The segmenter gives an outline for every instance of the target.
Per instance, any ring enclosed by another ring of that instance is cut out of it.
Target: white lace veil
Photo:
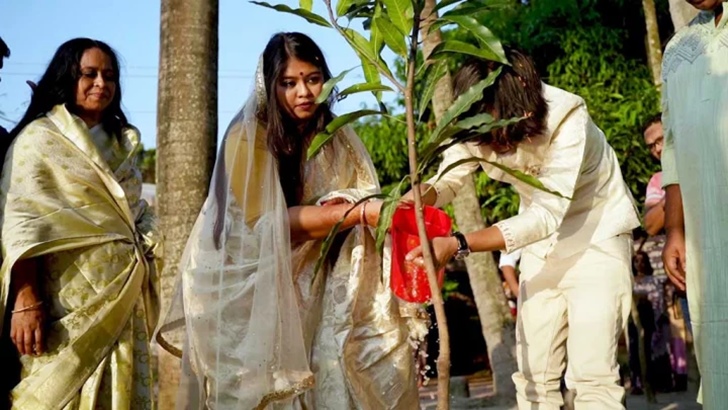
[[[289,401],[313,385],[313,376],[310,370],[301,330],[301,320],[292,278],[291,253],[287,207],[280,184],[276,162],[266,145],[264,124],[260,123],[258,113],[265,109],[266,97],[261,58],[250,98],[228,127],[216,163],[208,197],[195,224],[180,263],[177,291],[167,316],[158,330],[155,339],[163,348],[182,358],[182,373],[176,408],[245,409],[263,408],[272,403]]]

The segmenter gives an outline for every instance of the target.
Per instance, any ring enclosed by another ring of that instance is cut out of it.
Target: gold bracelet
[[[43,303],[43,301],[41,301],[34,304],[18,309],[12,310],[11,313],[13,314],[37,309],[40,308]]]
[[[367,225],[366,212],[366,208],[367,202],[363,202],[360,214],[360,224],[365,226]]]

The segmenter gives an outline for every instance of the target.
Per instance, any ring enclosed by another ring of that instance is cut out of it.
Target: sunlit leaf
[[[448,21],[456,24],[472,33],[480,43],[481,47],[487,49],[488,53],[497,56],[496,62],[497,61],[507,65],[510,65],[505,55],[502,45],[495,35],[486,27],[480,23],[474,18],[470,16],[445,15],[439,19],[443,21]]]
[[[342,99],[347,96],[352,94],[369,91],[371,92],[394,91],[389,87],[383,84],[371,83],[359,83],[346,88],[338,94],[339,99]]]
[[[310,12],[311,11],[312,11],[313,4],[313,0],[299,0],[299,6],[300,8]]]
[[[371,84],[382,85],[380,73],[377,68],[374,64],[362,58],[362,70],[365,80]],[[382,105],[382,94],[378,91],[374,91],[373,93],[378,102]]]
[[[321,104],[327,100],[337,84],[344,79],[345,76],[355,68],[353,68],[342,71],[339,75],[330,79],[323,85],[321,93],[317,98],[316,101],[317,104]]]
[[[464,0],[442,0],[437,3],[437,4],[434,9],[434,11],[438,11],[446,7],[453,5],[462,1]]]
[[[446,61],[439,61],[430,65],[425,72],[425,85],[421,95],[420,95],[418,103],[418,111],[419,119],[421,120],[423,114],[426,110],[433,96],[438,84],[439,80],[446,74],[448,69]]]
[[[341,17],[347,14],[352,6],[355,4],[354,0],[339,0],[336,4],[336,16]]]
[[[264,2],[255,1],[251,1],[251,3],[264,7],[276,10],[282,12],[288,13],[296,15],[305,19],[309,22],[315,24],[325,27],[330,28],[332,27],[330,23],[323,17],[315,13],[300,8],[294,9],[286,5],[281,4],[277,5],[272,5],[268,3]]]
[[[313,139],[307,151],[307,159],[313,158],[328,141],[332,139],[337,131],[343,127],[365,116],[374,115],[380,115],[381,111],[367,109],[363,109],[345,114],[334,118],[327,126],[325,131],[316,135]]]
[[[453,53],[460,54],[465,54],[480,58],[481,59],[492,61],[500,61],[500,57],[488,49],[477,47],[471,44],[456,40],[448,40],[437,45],[433,50],[430,56],[432,58],[436,58],[449,55]]]
[[[395,27],[400,31],[402,35],[408,35],[411,33],[413,26],[414,11],[413,6],[410,0],[383,0],[388,15]]]
[[[438,140],[439,134],[453,121],[462,114],[466,112],[472,105],[483,97],[483,91],[488,87],[492,85],[502,70],[499,68],[492,72],[484,79],[478,82],[467,91],[459,96],[455,101],[445,112],[439,121],[437,126],[430,137],[429,142]]]
[[[381,35],[387,46],[394,52],[403,58],[407,57],[408,52],[404,36],[384,14],[380,16],[375,16],[373,20],[372,31],[372,35],[373,37],[375,32]]]

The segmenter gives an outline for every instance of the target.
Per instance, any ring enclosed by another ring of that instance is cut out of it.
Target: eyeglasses
[[[662,147],[664,143],[664,137],[660,136],[662,137],[659,137],[653,142],[647,145],[648,150],[652,151],[653,150],[658,146]]]

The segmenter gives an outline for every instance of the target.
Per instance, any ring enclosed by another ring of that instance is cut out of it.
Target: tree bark
[[[515,350],[515,327],[492,253],[472,253],[465,261],[478,312],[492,370],[497,402],[512,402],[516,394],[515,387],[510,376],[517,370]],[[480,212],[480,205],[476,193],[473,177],[469,176],[453,202],[456,222],[461,232],[472,232],[486,227]],[[443,41],[440,29],[428,32],[430,24],[437,18],[437,14],[432,12],[436,4],[436,0],[426,0],[422,16],[426,19],[422,27],[423,55],[427,58],[435,47]],[[448,72],[438,83],[432,101],[433,111],[437,121],[453,102],[452,79]]]
[[[669,0],[669,8],[672,22],[673,22],[675,32],[676,32],[685,26],[698,14],[698,10],[684,0]]]
[[[157,127],[157,210],[165,237],[164,270],[162,274],[163,314],[168,307],[173,296],[178,264],[194,222],[206,197],[216,155],[217,137],[218,11],[218,0],[161,0],[160,52]],[[159,356],[159,409],[173,409],[179,380],[180,360],[160,349]]]
[[[662,50],[654,0],[643,0],[643,6],[645,17],[647,39],[648,61],[653,78],[653,82],[655,86],[659,86],[661,83],[661,74]]]

